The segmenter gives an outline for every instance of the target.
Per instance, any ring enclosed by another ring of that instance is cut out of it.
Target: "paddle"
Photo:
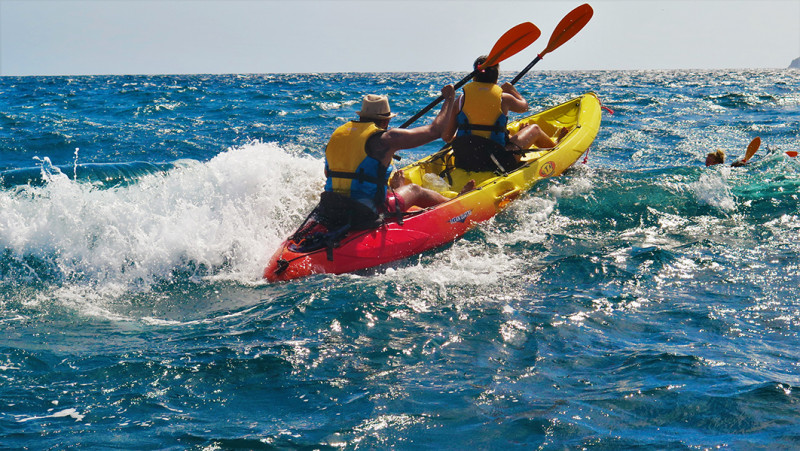
[[[750,143],[747,148],[745,156],[741,161],[745,163],[754,155],[760,146],[761,142],[760,137],[755,137]]]
[[[745,165],[750,158],[755,154],[759,147],[761,143],[760,137],[755,137],[749,144],[746,150],[745,156],[741,159],[733,162],[731,165],[733,167],[740,167]]]
[[[798,151],[787,151],[785,152],[788,156],[793,157],[797,157],[798,153]]]
[[[570,12],[560,21],[553,32],[546,48],[511,81],[512,86],[518,81],[537,63],[547,54],[558,48],[573,37],[586,25],[593,15],[593,10],[589,4],[583,4]]]
[[[529,22],[525,22],[512,28],[500,37],[491,50],[485,62],[456,84],[453,88],[458,89],[465,84],[477,74],[482,69],[493,66],[510,57],[529,46],[540,36],[541,32],[535,25]],[[440,95],[439,97],[401,125],[399,128],[406,128],[443,100],[445,98]]]

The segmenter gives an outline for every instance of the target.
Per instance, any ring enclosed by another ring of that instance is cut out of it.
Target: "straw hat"
[[[361,110],[357,112],[361,119],[368,119],[372,120],[394,118],[396,114],[391,113],[387,95],[386,96],[371,94],[365,96],[362,102]]]

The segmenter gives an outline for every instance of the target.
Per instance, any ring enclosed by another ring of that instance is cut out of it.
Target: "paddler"
[[[362,229],[373,227],[380,221],[380,215],[402,212],[411,206],[428,207],[450,200],[438,192],[394,178],[391,190],[387,189],[390,173],[390,167],[395,153],[400,150],[414,148],[431,142],[442,137],[448,114],[455,115],[452,109],[455,93],[453,85],[446,85],[441,91],[445,101],[439,113],[431,124],[409,129],[397,128],[389,129],[390,120],[397,115],[392,113],[386,96],[370,94],[363,98],[358,120],[348,122],[336,129],[327,145],[325,166],[326,182],[316,213],[317,219],[331,229],[347,225],[351,228]]]
[[[707,154],[705,164],[707,167],[719,164],[723,164],[725,159],[725,153],[722,149],[718,149],[713,152]]]
[[[761,142],[760,137],[757,137],[752,140],[748,146],[744,158],[735,161],[730,165],[733,167],[740,167],[745,165],[756,152],[760,146]],[[725,160],[725,153],[722,149],[718,149],[715,151],[707,154],[705,162],[706,167],[718,164],[723,164]]]
[[[523,151],[535,144],[538,148],[551,148],[557,145],[538,125],[528,125],[512,136],[507,132],[508,112],[525,113],[529,108],[528,103],[511,84],[506,82],[501,86],[497,85],[499,73],[499,64],[479,70],[473,80],[463,88],[463,94],[457,99],[455,104],[458,114],[452,116],[443,135],[443,139],[452,143],[456,166],[467,171],[496,171],[507,172],[519,167]],[[479,56],[472,65],[475,70],[486,61],[487,56]]]

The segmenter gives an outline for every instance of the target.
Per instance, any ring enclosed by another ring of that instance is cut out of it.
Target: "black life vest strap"
[[[350,179],[357,180],[361,182],[368,182],[379,186],[387,182],[383,178],[375,177],[367,175],[361,170],[357,173],[338,171],[334,171],[326,170],[325,175],[329,178],[337,178]]]

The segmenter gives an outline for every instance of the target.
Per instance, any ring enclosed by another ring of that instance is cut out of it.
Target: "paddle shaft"
[[[526,75],[529,70],[543,58],[541,54],[540,54],[519,73],[510,83],[513,85],[517,83],[520,79]]]
[[[444,100],[444,96],[440,95],[435,100],[405,122],[398,128],[406,128],[417,120],[429,111],[434,107]],[[477,74],[478,70],[474,70],[474,71],[465,77],[454,86],[456,90],[460,88],[470,80]]]

